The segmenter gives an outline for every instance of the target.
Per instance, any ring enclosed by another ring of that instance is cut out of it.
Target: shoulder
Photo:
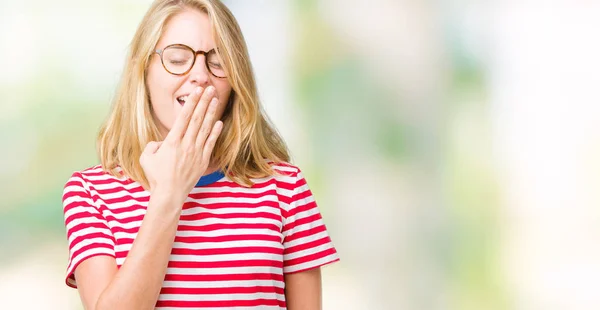
[[[288,162],[280,162],[276,163],[272,162],[269,162],[273,170],[274,174],[272,177],[276,182],[278,189],[281,189],[291,191],[296,191],[304,189],[308,186],[305,178],[303,174],[301,169],[296,165]]]
[[[112,182],[117,181],[126,182],[127,178],[118,178],[114,176],[107,170],[103,169],[102,165],[97,165],[89,167],[84,169],[75,171],[71,174],[64,187],[66,192],[69,187],[80,187],[86,190],[90,190],[90,187],[94,187],[97,185],[106,184],[106,182]],[[115,172],[120,173],[121,169],[117,167]]]
[[[301,171],[299,167],[295,165],[288,162],[276,162],[270,161],[268,162],[276,176],[279,175],[279,176],[292,177],[298,177],[298,175],[301,175]]]

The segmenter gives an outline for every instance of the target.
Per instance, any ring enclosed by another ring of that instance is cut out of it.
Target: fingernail
[[[214,93],[214,88],[213,86],[209,86],[207,89],[208,94],[210,95]]]
[[[213,98],[211,101],[211,105],[217,105],[218,101],[218,99],[217,98]]]
[[[201,93],[202,89],[201,87],[197,87],[195,90],[196,95],[197,94]]]

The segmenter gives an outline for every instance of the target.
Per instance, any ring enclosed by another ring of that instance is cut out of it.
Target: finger
[[[215,123],[202,151],[202,158],[203,162],[207,163],[210,162],[212,152],[219,136],[222,131],[223,127],[223,122],[219,120]]]
[[[155,143],[155,147],[152,151],[151,153],[153,154],[157,152],[160,148],[162,145],[163,141],[160,141]]]
[[[162,144],[162,142],[150,141],[146,146],[143,152],[143,154],[149,155],[147,154],[153,154],[159,149]]]
[[[152,141],[147,144],[142,153],[140,156],[139,161],[142,166],[143,167],[145,163],[146,159],[149,155],[153,154],[159,149],[162,142],[161,142]]]
[[[202,95],[200,102],[196,106],[194,112],[188,125],[182,141],[184,145],[193,146],[195,143],[198,132],[202,125],[204,120],[206,111],[209,104],[213,98],[215,93],[215,88],[212,86],[208,86]]]
[[[202,87],[197,87],[192,92],[185,101],[184,105],[173,126],[164,141],[172,142],[181,140],[185,132],[189,122],[192,116],[199,99],[203,91]]]
[[[195,143],[197,151],[201,151],[206,141],[214,126],[216,119],[216,112],[218,104],[218,98],[213,98],[210,103],[205,115],[202,125],[197,135]]]

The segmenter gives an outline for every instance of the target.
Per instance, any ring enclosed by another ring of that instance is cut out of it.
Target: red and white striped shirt
[[[286,309],[284,290],[284,275],[319,267],[339,260],[312,194],[300,170],[291,164],[273,164],[274,169],[284,174],[251,180],[256,183],[249,188],[238,185],[219,172],[203,177],[188,196],[183,206],[163,285],[156,305],[156,309]],[[150,195],[139,183],[127,178],[116,178],[103,171],[100,165],[73,174],[64,187],[63,202],[66,229],[70,253],[66,281],[67,285],[77,288],[74,271],[83,260],[98,255],[114,256],[118,267],[122,266],[137,234],[148,205]]]

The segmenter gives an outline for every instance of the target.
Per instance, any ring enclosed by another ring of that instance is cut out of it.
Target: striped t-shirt
[[[286,309],[284,275],[319,267],[339,260],[312,194],[300,170],[291,164],[273,164],[273,168],[282,174],[254,180],[251,188],[238,185],[220,172],[203,176],[184,202],[163,285],[156,305],[156,309]],[[72,287],[77,287],[74,271],[83,260],[97,255],[106,255],[114,257],[118,266],[122,266],[138,232],[147,208],[150,194],[139,183],[127,178],[117,178],[106,173],[99,165],[73,174],[64,187],[63,200],[65,222],[70,254],[67,269],[66,284]]]

